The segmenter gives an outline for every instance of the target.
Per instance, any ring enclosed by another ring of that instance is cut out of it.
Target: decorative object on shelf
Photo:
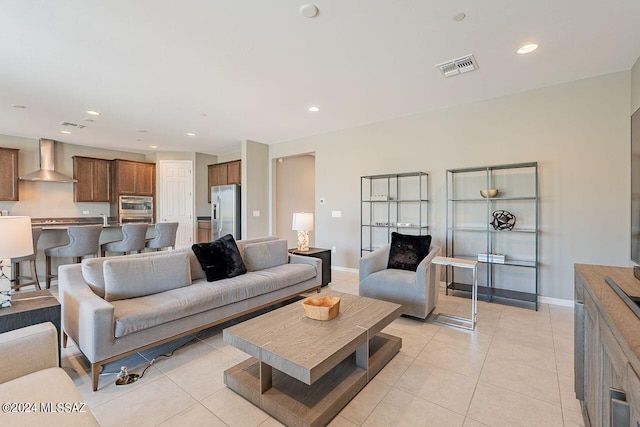
[[[413,225],[410,223],[399,222],[395,225],[398,227],[410,227]]]
[[[298,231],[297,236],[297,251],[309,251],[309,239],[308,232],[313,229],[313,213],[303,213],[293,213],[293,219],[292,230]]]
[[[330,296],[325,296],[323,297],[311,297],[306,299],[301,303],[305,311],[305,315],[309,318],[316,320],[331,320],[339,315],[340,297]]]
[[[497,263],[504,264],[505,262],[505,255],[503,254],[494,253],[490,253],[489,252],[488,257],[486,252],[482,252],[478,254],[478,261],[482,262]]]
[[[33,254],[31,218],[26,216],[2,216],[0,219],[0,308],[11,307],[11,258],[16,258]]]
[[[497,189],[490,189],[486,190],[481,188],[480,193],[483,198],[493,198],[497,196],[499,192],[499,190]]]
[[[386,195],[382,195],[374,194],[375,195],[371,195],[371,200],[374,201],[384,201],[391,200],[391,198]]]
[[[497,230],[501,231],[506,230],[510,231],[514,228],[516,221],[516,217],[511,213],[505,210],[497,210],[492,213],[493,220],[490,223],[496,231]]]

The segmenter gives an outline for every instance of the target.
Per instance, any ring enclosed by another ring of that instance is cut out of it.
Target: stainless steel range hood
[[[77,180],[55,171],[54,152],[54,147],[55,141],[47,139],[39,139],[40,149],[40,170],[34,172],[18,178],[21,180],[30,181],[60,182],[67,183],[77,182]]]

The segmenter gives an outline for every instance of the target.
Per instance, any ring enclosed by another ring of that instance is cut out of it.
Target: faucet
[[[106,214],[102,213],[99,215],[102,217],[103,221],[103,226],[106,227],[108,226],[108,220]]]

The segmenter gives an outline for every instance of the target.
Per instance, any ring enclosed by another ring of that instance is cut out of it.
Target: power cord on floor
[[[149,363],[144,369],[141,374],[129,373],[126,366],[122,366],[120,371],[117,374],[117,377],[115,383],[117,385],[127,385],[135,382],[142,378],[145,374],[148,369],[153,365],[158,358],[163,357],[168,358],[172,356],[178,350],[199,339],[200,334],[203,332],[199,332],[190,339],[174,349],[169,353],[159,355],[152,359]],[[112,375],[117,373],[101,373],[100,375]]]

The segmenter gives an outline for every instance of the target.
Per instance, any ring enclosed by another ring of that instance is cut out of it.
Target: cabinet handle
[[[574,384],[576,399],[584,401],[585,399],[585,334],[584,317],[584,305],[583,301],[575,301],[574,306]]]
[[[610,399],[611,421],[611,427],[625,427],[630,425],[630,409],[629,405],[626,401],[626,393],[621,390],[610,388]]]

